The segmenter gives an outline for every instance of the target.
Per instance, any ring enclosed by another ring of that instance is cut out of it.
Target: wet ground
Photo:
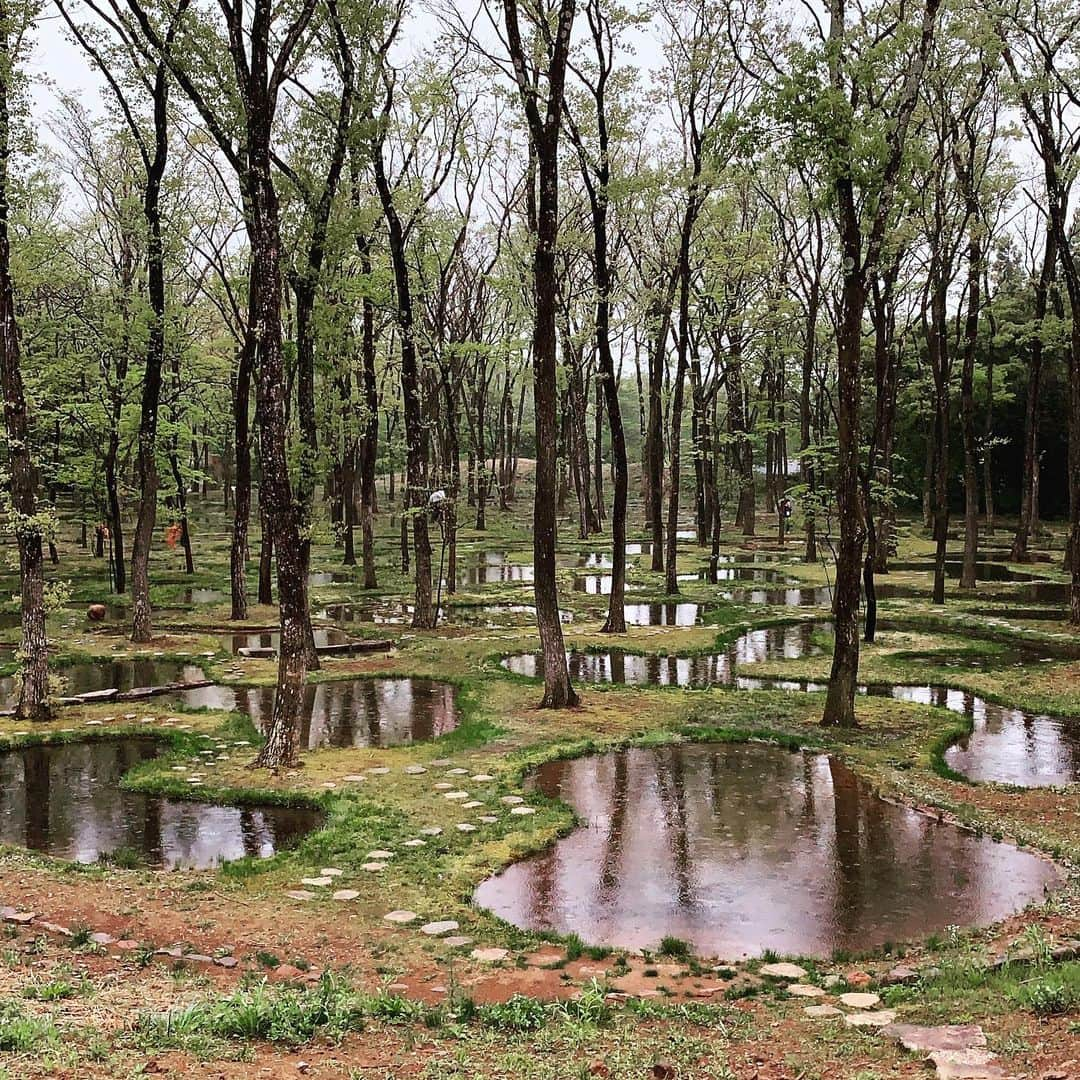
[[[154,866],[169,868],[204,868],[245,856],[266,857],[321,825],[322,817],[316,810],[278,807],[234,807],[148,796],[120,790],[120,778],[134,766],[157,755],[160,745],[152,740],[132,739],[103,740],[11,750],[0,754],[0,843],[22,846],[63,859],[86,863],[121,852]]]
[[[733,960],[769,949],[782,953],[827,957],[837,949],[860,950],[939,932],[949,925],[988,925],[1042,897],[1060,882],[1057,870],[1042,858],[878,799],[854,774],[834,758],[750,744],[707,744],[631,750],[550,763],[536,773],[535,786],[547,796],[567,800],[584,823],[541,855],[520,862],[478,887],[474,901],[517,926],[577,934],[587,943],[654,950],[666,935],[688,942],[697,953]]]

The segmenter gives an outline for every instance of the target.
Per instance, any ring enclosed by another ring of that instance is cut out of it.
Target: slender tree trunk
[[[36,505],[34,472],[30,449],[30,430],[21,371],[19,335],[11,270],[9,227],[11,177],[9,167],[11,152],[10,101],[14,59],[12,54],[11,27],[7,0],[0,0],[0,384],[3,394],[8,457],[8,484],[11,502],[9,510],[18,544],[21,581],[21,682],[15,716],[28,721],[43,721],[51,718],[48,683],[48,653],[44,596],[43,538],[46,532],[45,518]]]
[[[1041,271],[1035,290],[1033,315],[1037,328],[1031,339],[1025,409],[1024,451],[1019,522],[1011,550],[1011,560],[1018,562],[1028,561],[1030,540],[1035,530],[1035,522],[1038,516],[1035,475],[1037,468],[1039,420],[1045,324],[1049,303],[1050,290],[1054,277],[1057,258],[1057,239],[1054,229],[1048,225]]]
[[[234,427],[234,452],[236,460],[236,489],[234,501],[233,528],[230,551],[231,620],[241,621],[248,618],[247,567],[251,505],[251,449],[249,417],[252,370],[254,361],[255,341],[251,328],[250,315],[256,309],[253,305],[249,313],[249,322],[239,351],[233,399]]]
[[[979,503],[974,390],[974,374],[981,298],[982,256],[981,242],[977,222],[973,227],[969,241],[968,258],[969,269],[968,286],[968,301],[961,380],[961,403],[963,438],[965,506],[965,536],[960,587],[964,589],[975,589],[976,583]]]
[[[147,344],[138,441],[137,470],[140,483],[140,500],[132,549],[133,643],[147,643],[153,639],[149,592],[149,560],[156,520],[158,477],[156,458],[157,425],[164,359],[165,305],[165,275],[160,213],[160,189],[168,154],[167,80],[164,64],[158,66],[153,89],[154,107],[155,153],[149,164],[144,199],[144,214],[148,228],[147,277],[151,319]]]

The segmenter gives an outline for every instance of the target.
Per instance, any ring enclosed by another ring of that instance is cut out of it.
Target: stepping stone
[[[442,827],[432,826],[421,828],[420,833],[425,836],[430,836],[432,837],[441,835],[442,831]]]
[[[483,815],[479,817],[480,821],[487,824],[493,824],[498,822],[498,817],[491,815]]]
[[[871,1009],[880,1004],[880,996],[874,993],[863,993],[855,992],[841,994],[838,999],[841,1004],[849,1008],[862,1010],[867,1009]]]
[[[507,795],[500,798],[500,802],[505,805],[512,806],[519,805],[525,802],[521,796],[513,795]]]
[[[343,781],[351,783],[358,783],[366,781],[367,777],[357,774],[349,774],[342,777]]]
[[[336,890],[331,897],[336,901],[349,901],[357,899],[360,894],[357,890],[348,889]]]
[[[489,782],[495,779],[493,775],[481,773],[480,774],[476,774],[471,777],[472,780],[478,782]]]
[[[896,1010],[887,1009],[878,1011],[862,1011],[846,1014],[844,1018],[846,1024],[851,1027],[864,1028],[881,1028],[893,1023],[896,1017]]]
[[[440,782],[433,785],[434,790],[441,791],[446,791],[454,789],[455,785],[449,782]]]
[[[390,767],[372,767],[366,771],[371,775],[385,775],[390,773]]]
[[[886,985],[906,985],[917,981],[919,977],[918,972],[913,969],[903,965],[900,965],[890,970],[882,981]]]
[[[404,842],[403,847],[415,848],[426,846],[426,841],[419,839],[411,839]]]
[[[813,985],[801,984],[792,984],[787,987],[788,994],[799,997],[810,998],[826,997],[826,991],[819,987]]]
[[[315,894],[309,891],[303,890],[290,890],[285,892],[285,896],[291,899],[299,901],[306,901],[314,899]]]
[[[934,1064],[938,1080],[1004,1080],[1006,1074],[997,1066],[992,1064],[997,1055],[982,1049],[968,1049],[966,1050],[942,1050],[931,1053],[928,1059]]]
[[[492,947],[490,948],[478,948],[471,951],[471,957],[482,962],[493,963],[501,961],[507,958],[509,954],[509,949]]]
[[[380,849],[371,851],[367,854],[366,858],[369,860],[383,861],[393,858],[393,852]]]
[[[224,956],[215,958],[214,963],[218,966],[229,969],[234,968],[238,965],[238,960],[232,956]]]
[[[468,770],[463,768],[455,768],[447,770],[447,775],[467,775]]]
[[[10,923],[18,925],[27,925],[32,922],[36,918],[36,914],[31,912],[6,911],[4,915],[4,921]]]
[[[103,721],[95,719],[87,720],[86,723],[87,726],[103,726]]]
[[[458,831],[465,833],[469,833],[477,830],[477,826],[470,823],[459,823],[456,827]]]
[[[415,921],[418,917],[417,913],[406,909],[399,909],[390,912],[383,916],[383,921],[389,922],[394,924],[405,925]]]
[[[451,765],[452,763],[450,759],[440,758],[431,760],[429,764],[433,767],[445,767]]]
[[[534,808],[526,806],[515,806],[510,811],[511,815],[520,816],[527,816],[537,813]]]
[[[89,940],[94,943],[105,946],[111,945],[115,940],[113,936],[107,933],[101,932],[89,934]]]
[[[804,1007],[803,1011],[805,1015],[814,1018],[832,1018],[844,1015],[840,1009],[832,1005],[824,1004]]]
[[[763,965],[759,970],[759,974],[768,977],[795,981],[807,977],[807,970],[793,963],[780,962]]]
[[[427,936],[438,937],[442,937],[454,931],[459,929],[459,922],[452,920],[445,920],[427,923],[420,927],[421,932]]]
[[[952,1051],[974,1049],[985,1049],[987,1045],[987,1038],[979,1025],[959,1025],[925,1026],[906,1024],[893,1024],[881,1032],[883,1036],[897,1039],[904,1048],[913,1052],[928,1054],[940,1050]]]
[[[344,872],[340,869],[331,867],[329,868],[324,868],[320,870],[320,876],[327,877],[333,878],[342,876]]]
[[[337,788],[337,784],[333,782],[327,781],[328,782],[323,782],[322,787],[325,789],[332,790]]]
[[[459,935],[453,935],[442,939],[444,944],[453,948],[460,948],[469,944],[473,941],[470,937]]]
[[[483,802],[475,800],[470,801],[462,804],[462,809],[473,809],[482,807],[484,804]]]
[[[130,939],[122,939],[114,942],[113,947],[119,951],[124,952],[132,952],[138,949],[139,945],[137,941]]]
[[[468,799],[470,794],[466,791],[450,791],[445,793],[443,797],[449,800],[455,800]]]
[[[425,767],[418,765],[409,765],[404,768],[404,772],[409,775],[419,775],[424,774],[428,771]]]
[[[332,877],[323,876],[318,877],[301,878],[301,884],[314,887],[323,887],[331,885],[333,881]]]
[[[373,861],[361,864],[361,869],[370,872],[377,872],[386,869],[388,863]]]

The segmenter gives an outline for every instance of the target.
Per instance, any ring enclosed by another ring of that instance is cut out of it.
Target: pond
[[[1056,867],[1039,857],[881,800],[836,758],[752,744],[706,744],[623,751],[546,764],[534,776],[537,790],[569,803],[584,823],[540,855],[521,861],[479,885],[474,902],[519,927],[577,935],[589,944],[655,949],[665,935],[688,941],[698,954],[735,960],[771,949],[783,954],[829,957],[836,949],[859,950],[939,933],[950,925],[975,926],[993,923],[1042,898],[1062,881]]]
[[[1080,719],[1061,718],[998,705],[975,694],[938,685],[900,685],[888,683],[871,683],[858,688],[860,693],[939,707],[970,718],[975,726],[971,735],[950,746],[945,753],[945,761],[953,770],[971,780],[1000,782],[1025,787],[1037,787],[1063,785],[1080,781]],[[803,680],[787,680],[736,676],[735,685],[741,689],[768,689],[809,692],[825,692],[826,684]]]
[[[534,578],[534,568],[531,563],[513,562],[509,561],[509,553],[501,551],[482,551],[478,552],[458,554],[458,585],[463,587],[512,582],[532,582]]]
[[[266,806],[234,807],[142,795],[120,790],[120,777],[134,766],[156,756],[161,745],[149,739],[102,740],[18,749],[0,753],[0,842],[24,847],[63,859],[87,863],[121,850],[138,854],[150,865],[166,868],[205,868],[245,856],[268,857],[321,825],[322,815],[314,809]]]
[[[813,645],[812,637],[816,629],[832,627],[806,623],[754,630],[740,636],[723,652],[680,657],[620,652],[568,652],[567,656],[571,677],[574,681],[665,686],[698,687],[713,685],[731,685],[736,665],[778,659],[793,659],[819,652]],[[523,654],[506,658],[502,665],[515,674],[531,677],[543,675],[542,657],[538,654]]]
[[[73,696],[114,688],[122,692],[127,692],[137,688],[160,686],[182,682],[196,682],[206,679],[203,670],[197,665],[180,661],[136,658],[132,659],[108,659],[57,664],[52,671],[63,680],[62,696]],[[0,679],[0,708],[10,709],[18,702],[14,677],[7,676]]]
[[[223,647],[232,654],[237,654],[242,649],[278,649],[280,640],[280,631],[262,631],[229,634],[222,638]],[[345,645],[354,640],[343,631],[335,627],[314,626],[312,631],[316,649],[322,649]]]
[[[300,734],[301,749],[373,747],[394,746],[437,738],[455,729],[459,721],[453,685],[422,678],[363,678],[312,683],[305,685]],[[264,731],[272,716],[274,688],[215,685],[183,692],[179,697],[188,706],[240,712],[249,715],[256,727]]]

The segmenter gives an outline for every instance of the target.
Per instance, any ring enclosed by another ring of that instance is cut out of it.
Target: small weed
[[[660,955],[672,958],[685,960],[691,956],[692,949],[689,943],[677,937],[671,936],[666,936],[660,941],[659,951]]]

